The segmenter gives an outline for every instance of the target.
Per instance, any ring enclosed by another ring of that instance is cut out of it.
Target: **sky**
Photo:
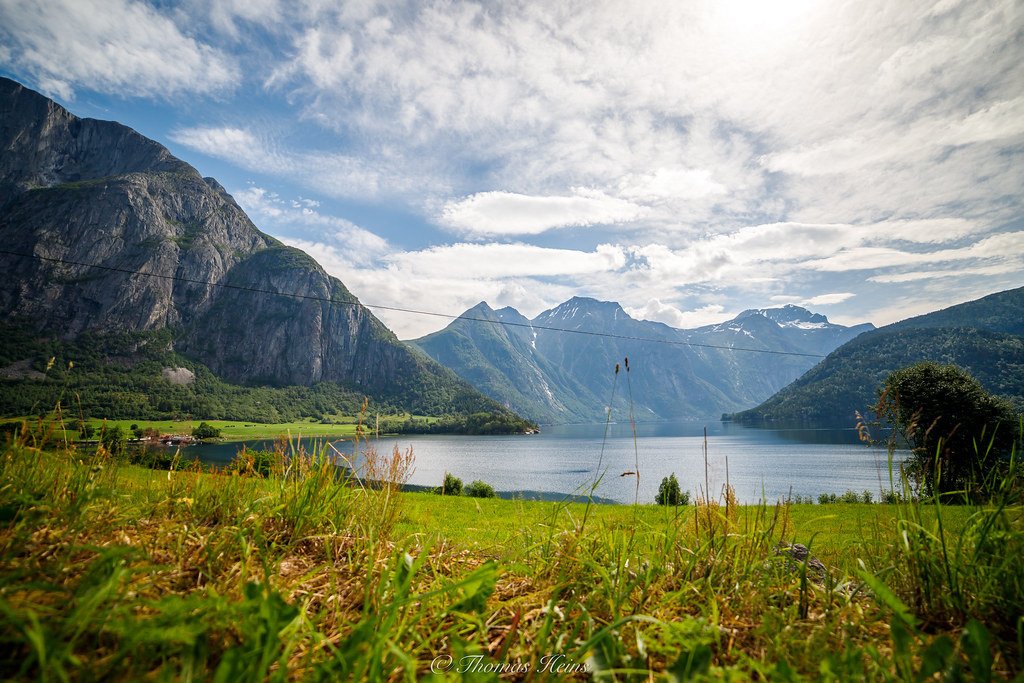
[[[158,141],[207,176],[218,178],[261,230],[308,252],[366,304],[458,314],[481,301],[534,315],[576,295],[620,302],[632,316],[686,328],[721,322],[746,309],[798,303],[843,324],[891,322],[1024,284],[1024,2],[1008,1],[715,0],[527,2],[260,0],[0,0],[0,73],[52,97],[78,116],[117,120]],[[383,310],[376,312],[403,340],[442,328],[444,319]]]

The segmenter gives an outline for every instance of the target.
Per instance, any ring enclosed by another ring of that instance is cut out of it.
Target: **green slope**
[[[804,420],[853,425],[857,411],[865,415],[877,398],[877,390],[890,372],[923,360],[956,364],[968,370],[991,392],[1024,407],[1024,288],[990,295],[982,299],[896,323],[865,334],[839,348],[800,378],[755,408],[732,415],[732,419],[743,422]]]
[[[135,419],[208,418],[270,423],[359,413],[365,394],[361,387],[334,382],[321,382],[308,386],[268,386],[231,384],[216,376],[205,365],[171,350],[174,335],[167,329],[151,333],[84,334],[72,341],[39,334],[26,322],[0,322],[0,417],[42,414],[52,411],[59,400],[69,420],[78,416]],[[519,420],[505,409],[481,395],[448,370],[406,374],[403,381],[371,398],[370,413],[400,414],[409,413],[436,415],[484,413]],[[164,375],[164,368],[185,368],[195,376],[188,384],[173,384]],[[438,367],[415,350],[410,354],[434,371]]]

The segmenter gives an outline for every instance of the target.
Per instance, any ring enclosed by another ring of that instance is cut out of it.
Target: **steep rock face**
[[[0,295],[0,314],[28,317],[70,339],[86,329],[153,330],[169,326],[186,326],[212,303],[216,288],[193,282],[220,282],[235,265],[257,250],[267,248],[273,240],[258,231],[228,196],[216,192],[195,172],[190,173],[134,173],[100,180],[61,184],[29,190],[10,201],[0,217],[0,229],[10,250],[62,261],[102,265],[112,270],[1,255],[18,288],[5,287]],[[139,275],[134,272],[150,273],[164,277]]]
[[[112,270],[1,255],[0,262],[10,275],[0,293],[0,315],[30,318],[41,327],[71,339],[85,330],[148,331],[170,326],[186,326],[213,302],[214,287],[185,281],[220,282],[237,263],[274,241],[260,232],[215,181],[206,180],[162,146],[117,123],[77,118],[50,100],[10,80],[0,79],[0,150],[0,186],[5,190],[0,212],[0,234],[7,249],[62,261],[102,265]],[[138,271],[163,277],[131,274]]]
[[[342,378],[361,386],[380,388],[381,380],[395,375],[401,369],[410,370],[411,355],[384,326],[378,322],[338,280],[327,275],[311,257],[294,248],[275,246],[255,253],[230,271],[224,282],[231,287],[219,291],[213,305],[195,322],[182,342],[182,350],[204,360],[215,372],[229,380],[285,384],[300,384]],[[307,298],[274,295],[266,292],[300,293]],[[343,303],[327,303],[324,298]]]
[[[139,172],[195,172],[188,165],[174,157],[161,145],[120,124],[76,117],[54,102],[11,80],[0,78],[0,197],[11,197],[22,191],[38,187],[48,187],[83,180],[93,180]]]
[[[397,405],[437,412],[492,409],[496,407],[443,367],[398,341],[338,280],[326,274],[310,257],[260,232],[216,180],[207,179],[158,144],[117,123],[78,119],[50,100],[7,79],[0,79],[0,235],[5,249],[42,258],[0,254],[0,266],[7,275],[0,284],[0,318],[29,320],[37,330],[72,340],[85,331],[128,332],[172,329],[175,347],[233,382],[285,385],[331,381],[349,385]]]

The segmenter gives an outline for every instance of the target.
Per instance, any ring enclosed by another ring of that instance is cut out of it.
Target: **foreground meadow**
[[[434,679],[773,680],[987,680],[1020,676],[1024,625],[1024,521],[1016,490],[1007,487],[1002,502],[982,508],[917,503],[737,506],[727,497],[690,507],[606,506],[448,497],[345,482],[320,454],[284,453],[273,476],[141,469],[108,456],[67,449],[40,450],[14,440],[3,449],[0,470],[0,676],[28,680],[399,680]],[[415,463],[411,452],[372,456],[375,479],[400,481]],[[824,567],[787,547],[803,543]]]

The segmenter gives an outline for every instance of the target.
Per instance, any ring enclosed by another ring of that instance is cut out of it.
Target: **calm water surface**
[[[586,494],[601,474],[594,496],[631,504],[637,494],[637,477],[622,474],[639,470],[639,501],[652,503],[662,478],[674,472],[682,488],[696,494],[705,488],[704,427],[708,434],[707,476],[713,496],[719,495],[727,477],[742,502],[772,501],[790,494],[816,497],[820,493],[869,490],[877,501],[880,491],[890,489],[886,450],[860,444],[855,429],[769,429],[745,427],[727,422],[639,424],[635,441],[629,425],[612,424],[604,440],[605,425],[547,426],[541,434],[525,436],[432,436],[410,435],[370,440],[370,446],[385,454],[396,448],[413,448],[416,469],[409,483],[427,486],[439,486],[447,470],[468,483],[479,478],[503,492],[519,491]],[[190,446],[182,454],[221,465],[231,460],[241,443]],[[347,458],[352,458],[353,444],[350,440],[332,443]],[[253,448],[270,448],[271,442],[248,442]]]

